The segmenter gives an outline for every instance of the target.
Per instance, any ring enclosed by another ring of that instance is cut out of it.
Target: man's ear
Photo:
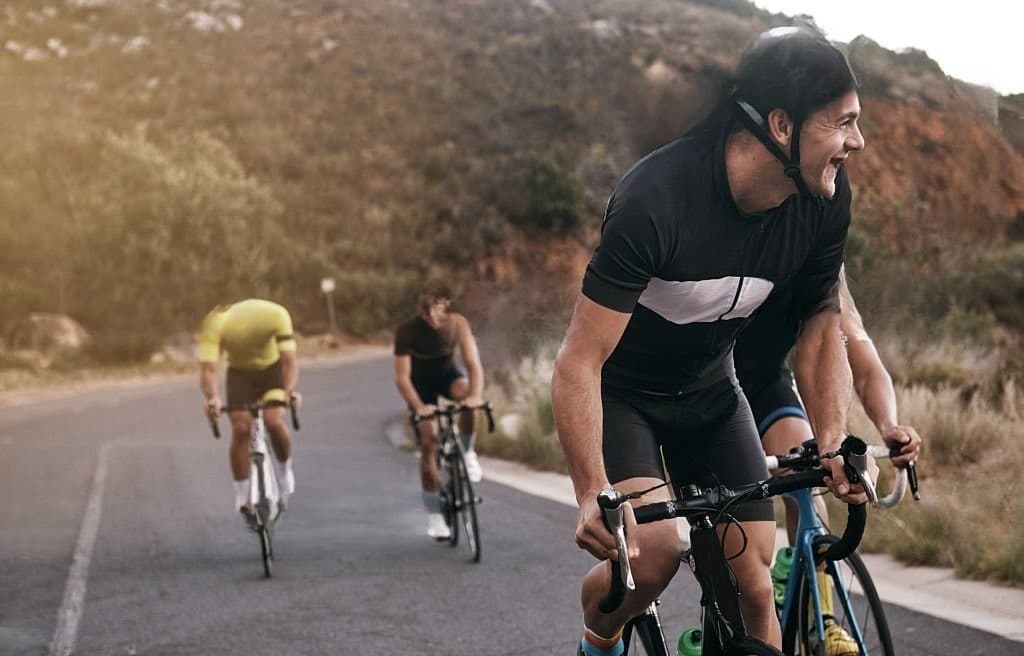
[[[791,142],[793,135],[793,123],[786,111],[780,108],[777,108],[770,111],[767,117],[767,125],[769,133],[776,142],[783,146],[788,146]]]

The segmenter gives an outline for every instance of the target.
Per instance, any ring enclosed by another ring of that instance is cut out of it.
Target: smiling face
[[[799,145],[800,164],[803,178],[810,192],[831,199],[836,192],[836,178],[841,167],[845,165],[849,155],[864,148],[865,141],[857,122],[861,110],[857,91],[850,91],[807,117],[803,124]]]

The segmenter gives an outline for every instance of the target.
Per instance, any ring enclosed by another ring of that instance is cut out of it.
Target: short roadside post
[[[326,304],[331,335],[336,337],[337,331],[333,294],[335,287],[335,280],[330,277],[321,278],[321,290],[325,297]]]

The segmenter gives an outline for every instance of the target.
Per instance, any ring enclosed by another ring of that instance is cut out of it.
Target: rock
[[[16,350],[22,349],[35,351],[50,356],[63,350],[77,350],[89,344],[91,338],[87,331],[75,320],[65,315],[41,313],[33,313],[22,319],[15,321],[7,331],[6,339],[8,348]]]

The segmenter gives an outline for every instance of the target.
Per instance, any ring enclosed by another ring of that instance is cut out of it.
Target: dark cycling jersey
[[[734,339],[747,320],[776,288],[789,288],[796,317],[808,316],[822,309],[838,310],[837,282],[850,220],[851,192],[845,169],[840,169],[834,199],[821,201],[794,194],[772,211],[744,215],[734,204],[725,169],[725,134],[715,136],[704,133],[678,139],[643,158],[618,183],[608,203],[600,241],[584,276],[583,293],[599,305],[632,315],[619,344],[603,366],[603,383],[658,394],[679,394],[708,373],[726,366]]]
[[[454,367],[454,354],[457,341],[457,316],[451,316],[445,324],[435,330],[423,316],[415,316],[400,325],[396,331],[394,349],[394,356],[411,355],[411,378],[416,379],[427,379],[439,377],[446,371]]]
[[[737,377],[746,395],[750,398],[777,381],[783,375],[789,372],[785,359],[795,344],[799,328],[800,320],[792,308],[789,290],[784,289],[770,297],[755,314],[737,337],[734,349],[734,358]]]

